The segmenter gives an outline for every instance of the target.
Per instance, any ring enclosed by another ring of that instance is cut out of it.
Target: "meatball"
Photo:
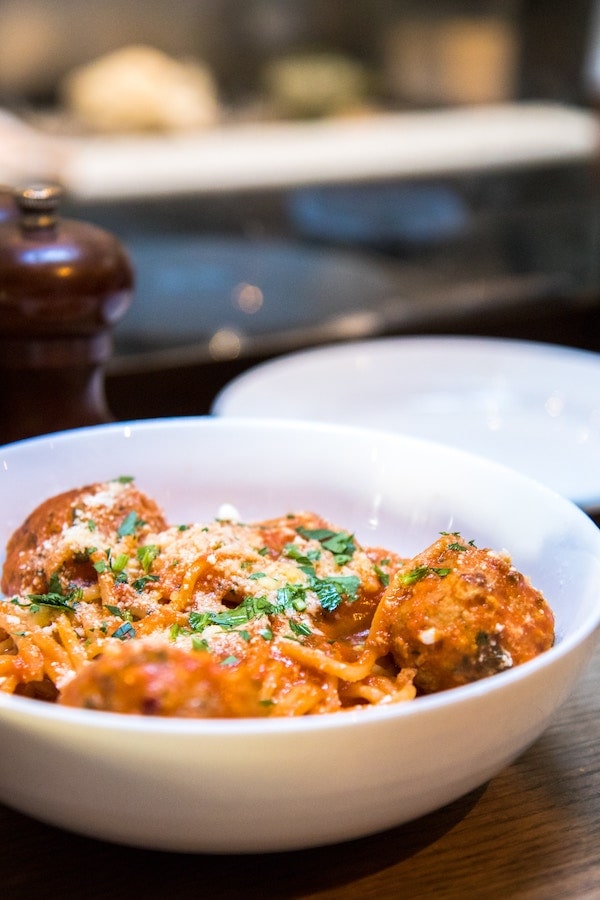
[[[260,682],[249,677],[244,665],[228,667],[207,652],[189,652],[165,641],[147,641],[135,639],[112,647],[95,660],[82,668],[64,687],[59,698],[59,704],[91,709],[141,715],[215,718],[265,715],[265,709],[259,702]]]
[[[1,588],[5,594],[48,593],[53,576],[60,575],[61,586],[92,582],[97,578],[86,553],[86,548],[93,545],[104,547],[114,546],[126,532],[134,532],[137,540],[146,534],[163,530],[167,525],[159,506],[135,486],[131,479],[116,479],[68,491],[47,500],[38,506],[12,535],[7,545],[6,558],[2,574]]]
[[[554,622],[553,615],[542,594],[532,586],[525,576],[516,571],[507,555],[475,547],[456,534],[444,534],[440,539],[401,568],[384,595],[374,618],[367,643],[380,651],[382,656],[391,653],[397,665],[416,669],[415,684],[421,693],[430,693],[466,684],[520,664],[535,657],[552,646],[554,639]]]

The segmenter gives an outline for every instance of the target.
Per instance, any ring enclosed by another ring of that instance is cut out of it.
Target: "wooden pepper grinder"
[[[112,329],[129,307],[133,293],[133,271],[125,250],[116,238],[101,228],[84,222],[62,219],[58,215],[58,206],[62,191],[58,185],[42,184],[27,187],[14,193],[16,212],[0,221],[0,443],[64,429],[107,422],[112,419],[105,399],[103,366],[112,352]]]

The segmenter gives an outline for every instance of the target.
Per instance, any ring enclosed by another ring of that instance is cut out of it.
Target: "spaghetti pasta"
[[[0,603],[0,690],[73,706],[127,713],[192,717],[291,716],[319,714],[412,700],[421,692],[451,687],[524,661],[549,647],[553,639],[553,617],[543,597],[500,555],[462,543],[457,535],[442,537],[414,561],[389,550],[361,546],[353,534],[308,511],[254,523],[218,518],[206,524],[169,525],[157,504],[137,488],[132,479],[119,479],[74,490],[43,502],[10,538],[2,577],[3,599]],[[448,659],[455,673],[435,680],[430,672]],[[453,621],[436,619],[436,610],[453,608]],[[457,665],[456,658],[474,660],[480,664]],[[465,591],[466,584],[478,584],[476,591]]]

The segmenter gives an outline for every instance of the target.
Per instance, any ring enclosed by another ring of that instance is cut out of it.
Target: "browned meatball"
[[[115,544],[121,539],[119,530],[134,532],[137,540],[149,533],[159,531],[167,526],[159,506],[135,486],[131,479],[116,479],[68,491],[47,500],[35,509],[13,534],[8,542],[1,584],[2,590],[6,595],[24,593],[47,593],[52,575],[60,574],[62,585],[84,583],[95,578],[91,564],[84,551],[86,547],[95,545],[104,548]]]
[[[190,652],[166,642],[147,642],[134,639],[109,649],[101,656],[84,667],[63,689],[59,702],[64,705],[122,713],[161,716],[216,718],[266,715],[266,709],[259,701],[260,681],[250,677],[246,665],[228,666],[207,652]]]
[[[422,693],[431,693],[475,681],[530,660],[553,645],[554,621],[552,613],[541,593],[532,587],[527,578],[515,570],[507,556],[487,549],[479,549],[456,534],[445,535],[403,567],[386,592],[375,615],[368,643],[381,650],[382,655],[390,653],[400,667],[416,668],[415,684]]]

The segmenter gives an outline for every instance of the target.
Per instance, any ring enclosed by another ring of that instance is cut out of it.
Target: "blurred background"
[[[48,177],[65,185],[62,215],[99,224],[117,235],[128,249],[136,271],[135,303],[115,330],[115,349],[106,374],[110,407],[118,418],[205,413],[221,386],[250,365],[289,351],[326,342],[385,334],[476,334],[527,338],[600,350],[600,242],[599,191],[600,9],[594,0],[328,0],[244,0],[127,0],[0,0],[0,182],[11,185]]]

